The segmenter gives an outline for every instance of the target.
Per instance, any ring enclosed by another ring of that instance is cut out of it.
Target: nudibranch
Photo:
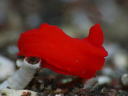
[[[103,48],[104,37],[103,32],[99,24],[96,24],[90,28],[88,37],[82,39],[78,38],[73,38],[64,33],[64,31],[57,26],[53,25],[46,24],[42,24],[39,28],[32,29],[22,33],[18,41],[18,45],[19,51],[18,56],[33,57],[37,57],[41,59],[41,67],[44,68],[48,68],[52,70],[61,74],[77,76],[79,77],[88,79],[96,75],[96,71],[101,70],[104,64],[105,60],[105,58],[108,54],[104,47]]]

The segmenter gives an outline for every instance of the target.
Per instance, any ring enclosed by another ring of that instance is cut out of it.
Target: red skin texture
[[[102,45],[104,40],[103,33],[101,29],[99,24],[94,25],[90,30],[89,36],[85,38],[81,39],[77,38],[73,38],[65,34],[61,29],[56,26],[47,24],[42,24],[38,29],[34,29],[26,31],[21,34],[19,39],[18,42],[19,53],[17,54],[20,56],[32,56],[41,58],[42,62],[42,68],[48,68],[56,72],[67,75],[72,75],[88,79],[94,76],[95,76],[96,71],[101,70],[104,64],[105,60],[105,58],[104,57],[108,55],[108,54]]]

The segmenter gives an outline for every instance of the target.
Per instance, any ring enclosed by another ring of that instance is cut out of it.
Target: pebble
[[[3,89],[1,90],[0,91],[0,96],[39,96],[37,92],[32,91],[28,90],[21,90],[7,89]]]
[[[99,76],[97,79],[99,85],[108,84],[110,84],[112,80],[107,76]]]
[[[121,83],[125,86],[128,86],[128,74],[123,74],[125,75],[122,75],[121,79]]]
[[[113,56],[113,61],[115,65],[116,68],[122,70],[127,70],[128,66],[127,64],[128,62],[128,57],[127,52],[121,51],[117,53]]]
[[[64,94],[57,94],[54,96],[64,96]]]

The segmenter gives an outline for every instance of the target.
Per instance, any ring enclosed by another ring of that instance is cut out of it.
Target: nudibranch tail
[[[90,28],[89,32],[89,36],[87,37],[90,42],[98,46],[101,46],[103,44],[104,40],[104,35],[102,30],[100,26],[100,24],[96,24]]]

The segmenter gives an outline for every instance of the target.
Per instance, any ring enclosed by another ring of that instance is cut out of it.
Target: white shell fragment
[[[57,94],[54,96],[64,96],[64,94]]]
[[[22,62],[22,65],[19,70],[14,73],[16,74],[14,74],[5,81],[0,85],[0,89],[3,89],[8,88],[20,90],[25,88],[32,79],[37,70],[40,66],[40,62],[39,62],[36,64],[30,64],[26,61],[26,57]]]
[[[101,85],[106,84],[110,84],[112,80],[107,76],[101,76],[97,77],[98,84]]]
[[[0,91],[0,96],[41,96],[39,95],[38,94],[38,93],[33,91],[27,90],[21,90],[7,89],[3,89],[1,90]]]
[[[13,62],[7,58],[0,55],[0,82],[6,79],[13,74],[14,74],[15,70],[15,66],[14,62]]]
[[[124,86],[128,86],[128,74],[124,74],[121,78],[121,82]]]

